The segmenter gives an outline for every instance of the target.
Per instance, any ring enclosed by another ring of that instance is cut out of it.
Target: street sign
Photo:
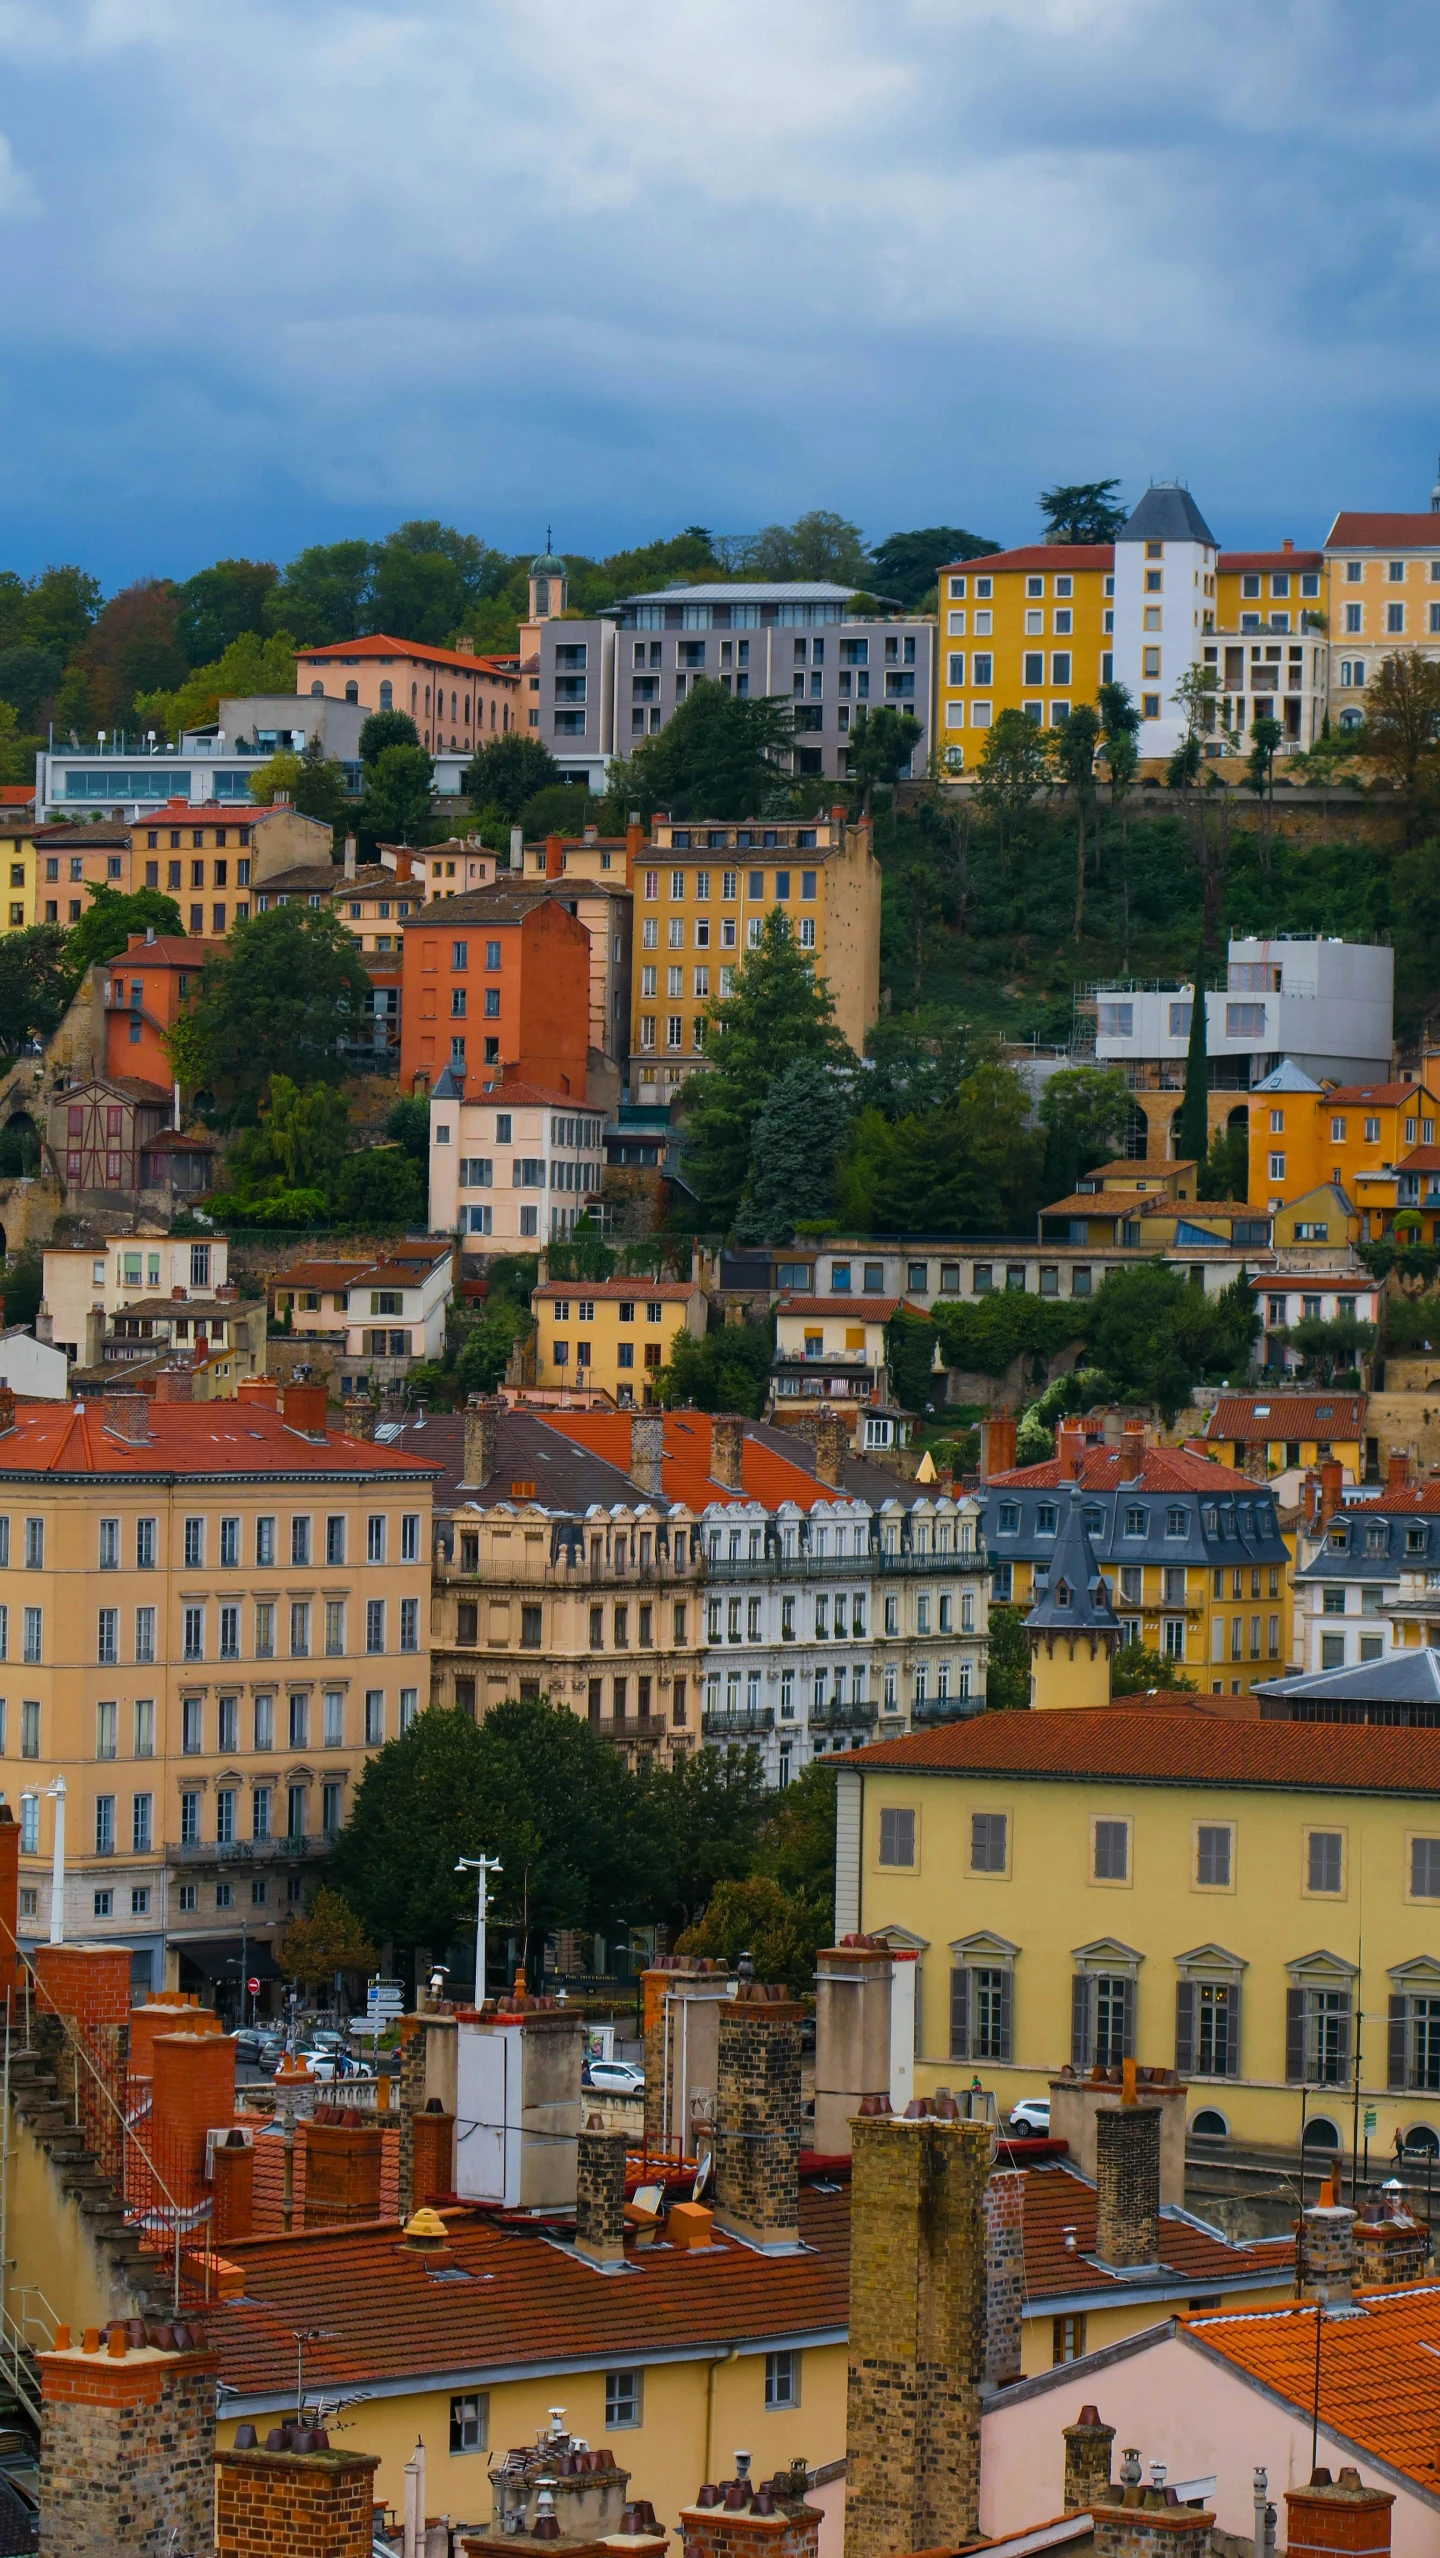
[[[247,1980],[247,1990],[252,1995],[258,1995],[262,1986],[258,1977],[252,1976]]]
[[[397,1982],[373,1980],[367,1984],[367,2014],[373,2017],[384,2016],[398,2016],[404,2012],[404,1996],[403,1985]]]
[[[1378,2124],[1378,2112],[1376,2108],[1368,2106],[1364,2109],[1363,2124],[1364,2135],[1368,2137],[1376,2132]]]

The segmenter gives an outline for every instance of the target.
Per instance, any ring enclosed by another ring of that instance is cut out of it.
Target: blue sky
[[[871,534],[943,521],[1014,541],[1035,531],[1034,491],[1056,478],[1185,476],[1224,542],[1320,538],[1337,506],[1427,506],[1440,442],[1440,184],[1434,147],[1440,20],[1431,0],[1282,0],[1234,19],[1164,0],[571,0],[0,0],[0,566],[80,558],[113,586],[146,571],[181,575],[227,552],[285,559],[303,544],[437,514],[510,549],[542,538],[592,554],[694,521],[735,533],[824,504]]]

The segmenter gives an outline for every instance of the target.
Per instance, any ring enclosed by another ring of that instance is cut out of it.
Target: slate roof
[[[1278,1066],[1251,1088],[1255,1092],[1286,1092],[1318,1094],[1324,1090],[1324,1086],[1313,1080],[1291,1058],[1284,1058]]]
[[[1320,569],[1324,563],[1324,553],[1320,551],[1281,548],[1267,551],[1220,551],[1218,567],[1220,574]]]
[[[1188,489],[1177,483],[1152,483],[1135,507],[1117,537],[1117,542],[1133,543],[1152,539],[1203,543],[1218,551],[1218,543]]]
[[[561,902],[556,892],[561,883],[537,878],[533,885],[509,884],[478,887],[451,898],[434,899],[419,906],[408,918],[398,919],[401,930],[408,932],[421,927],[442,933],[453,926],[476,922],[499,926],[522,924],[535,908],[546,901]]]
[[[1084,1493],[1077,1497],[1072,1491],[1053,1551],[1047,1585],[1037,1596],[1027,1618],[1027,1626],[1048,1632],[1119,1631],[1119,1622],[1112,1607],[1109,1587],[1099,1570],[1084,1527]]]
[[[1094,1447],[1085,1449],[1081,1482],[1086,1535],[1092,1555],[1110,1563],[1156,1561],[1210,1565],[1288,1560],[1271,1492],[1231,1470],[1182,1450],[1146,1448],[1138,1482],[1127,1473],[1135,1459],[1116,1450]],[[1063,1487],[1058,1458],[1039,1465],[995,1476],[983,1490],[983,1532],[992,1561],[1055,1562],[1056,1531],[1040,1527],[1038,1513],[1059,1507],[1054,1496]],[[1146,1521],[1141,1535],[1127,1533],[1128,1513],[1138,1506]],[[1001,1496],[1019,1515],[1013,1530],[1000,1525]],[[1184,1511],[1184,1523],[1172,1533],[1172,1514]],[[1204,1514],[1214,1510],[1213,1529]]]
[[[1018,1780],[1137,1784],[1291,1792],[1431,1796],[1440,1788],[1440,1730],[1218,1717],[1175,1706],[1158,1718],[1112,1708],[994,1712],[872,1745],[848,1758],[848,1766],[920,1775],[1001,1776]],[[1302,1683],[1271,1683],[1275,1695],[1293,1695]]]
[[[1400,1570],[1434,1569],[1440,1556],[1440,1484],[1412,1489],[1367,1502],[1330,1519],[1326,1541],[1314,1558],[1295,1572],[1297,1581],[1355,1580],[1394,1581]],[[1344,1545],[1331,1545],[1329,1536],[1342,1527],[1346,1530]],[[1409,1542],[1413,1535],[1422,1541],[1414,1547]]]
[[[1289,1703],[1300,1698],[1379,1703],[1434,1704],[1440,1701],[1440,1653],[1427,1647],[1396,1652],[1382,1659],[1342,1669],[1256,1684],[1255,1694]]]

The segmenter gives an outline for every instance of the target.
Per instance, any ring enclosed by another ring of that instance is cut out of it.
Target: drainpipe
[[[63,1776],[58,1776],[46,1790],[55,1804],[52,1867],[52,1899],[50,1941],[52,1945],[64,1944],[65,1839],[65,1810],[67,1789]]]
[[[711,2357],[707,2366],[704,2470],[706,2483],[710,2482],[713,2409],[713,2386],[716,2368],[733,2363],[738,2357],[738,2342],[731,2344],[723,2354]]]

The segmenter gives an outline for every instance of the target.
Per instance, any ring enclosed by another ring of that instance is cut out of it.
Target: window
[[[1086,2352],[1087,2321],[1083,2313],[1055,2317],[1052,2321],[1052,2366],[1060,2366],[1083,2358]]]
[[[1349,2080],[1352,1997],[1349,1989],[1296,1983],[1287,1990],[1286,2079],[1292,2083],[1343,2085]]]
[[[488,2451],[489,2446],[489,2401],[487,2392],[454,2397],[450,2401],[450,2450],[453,2455]]]
[[[386,1517],[382,1514],[372,1514],[367,1520],[367,1560],[370,1565],[383,1564],[386,1558]]]
[[[308,1567],[311,1559],[311,1522],[308,1516],[296,1516],[291,1521],[291,1567]]]
[[[911,1868],[915,1863],[915,1836],[916,1818],[914,1809],[887,1807],[881,1810],[880,1825],[879,1861],[882,1865]]]
[[[1340,1893],[1343,1889],[1343,1834],[1313,1830],[1307,1833],[1306,1844],[1307,1890],[1312,1893]]]
[[[332,1566],[342,1566],[346,1558],[346,1521],[344,1515],[331,1515],[326,1519],[326,1564]]]
[[[1184,1979],[1177,1984],[1176,2031],[1176,2069],[1184,2073],[1215,2077],[1239,2075],[1239,1987],[1234,1983]]]
[[[258,1569],[274,1568],[276,1560],[276,1519],[272,1516],[262,1516],[256,1519],[255,1546],[255,1564]]]
[[[1232,1843],[1233,1833],[1229,1824],[1215,1825],[1200,1824],[1197,1831],[1196,1878],[1198,1886],[1214,1888],[1228,1888],[1231,1882]]]
[[[98,1611],[97,1628],[97,1662],[103,1666],[113,1665],[118,1661],[119,1639],[118,1635],[119,1619],[119,1608],[103,1608]]]
[[[296,1658],[308,1658],[310,1651],[310,1606],[308,1602],[293,1601],[290,1608],[290,1656]]]
[[[24,1644],[23,1657],[27,1664],[39,1664],[43,1656],[43,1611],[40,1607],[28,1606],[24,1609]]]
[[[384,1653],[385,1648],[385,1602],[381,1600],[369,1600],[366,1604],[366,1652],[372,1654]]]
[[[1003,1813],[975,1812],[971,1819],[971,1868],[974,1873],[1003,1873],[1007,1870],[1008,1816]]]
[[[1410,1888],[1412,1896],[1418,1898],[1440,1898],[1440,1838],[1417,1837],[1411,1839],[1411,1863]]]
[[[99,1522],[99,1568],[103,1570],[113,1570],[119,1567],[119,1520],[107,1517]]]
[[[608,2371],[605,2376],[605,2426],[607,2431],[624,2428],[636,2428],[642,2424],[643,2376],[639,2370]]]
[[[800,2354],[796,2351],[767,2352],[765,2359],[765,2407],[770,2408],[792,2408],[800,2405]]]
[[[1128,1881],[1129,1822],[1124,1820],[1096,1820],[1094,1824],[1094,1851],[1093,1874],[1095,1880]]]
[[[132,1853],[143,1854],[151,1852],[153,1836],[153,1795],[148,1792],[132,1795]]]
[[[188,1569],[203,1567],[204,1558],[204,1519],[197,1517],[186,1517],[183,1527],[184,1566]]]
[[[96,1757],[102,1760],[115,1758],[117,1749],[117,1732],[118,1710],[115,1702],[102,1702],[97,1705]]]
[[[44,1534],[45,1524],[43,1518],[27,1517],[25,1524],[25,1569],[39,1570],[44,1568]]]
[[[417,1563],[420,1559],[420,1538],[421,1514],[403,1514],[401,1525],[402,1533],[401,1560],[405,1563]]]
[[[979,1965],[973,1967],[960,1963],[951,1971],[951,2058],[971,2061],[986,2060],[1008,2063],[1011,2058],[1012,1976],[1007,1966]]]

